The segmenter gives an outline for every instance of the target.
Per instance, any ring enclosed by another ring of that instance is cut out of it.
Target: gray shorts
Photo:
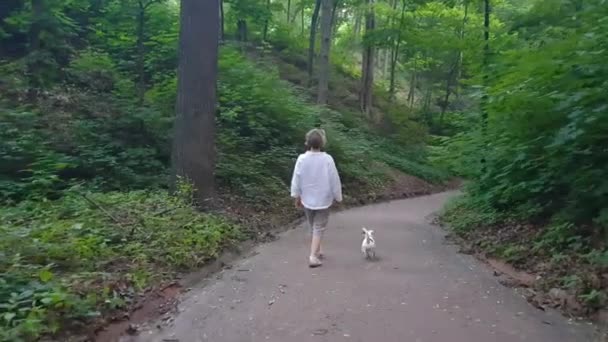
[[[307,221],[310,228],[314,236],[322,236],[325,230],[328,223],[329,215],[329,209],[313,210],[304,208],[304,210]]]

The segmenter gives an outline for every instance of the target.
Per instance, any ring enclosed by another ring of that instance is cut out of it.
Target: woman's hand
[[[302,206],[301,197],[297,197],[296,199],[295,197],[295,207],[298,208],[302,208]]]

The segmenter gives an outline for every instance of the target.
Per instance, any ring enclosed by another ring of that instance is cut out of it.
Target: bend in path
[[[278,241],[258,247],[254,256],[243,260],[208,285],[193,289],[185,298],[172,325],[163,329],[142,332],[136,341],[224,342],[299,341],[464,342],[507,342],[520,341],[543,342],[591,341],[592,331],[587,325],[570,322],[556,312],[545,313],[531,307],[514,290],[500,286],[489,269],[471,257],[458,254],[454,247],[445,244],[443,230],[428,223],[427,216],[438,210],[453,193],[445,193],[430,196],[369,206],[337,213],[331,217],[325,240],[327,258],[323,267],[316,269],[307,268],[308,234],[304,227],[284,233]],[[375,230],[380,261],[366,262],[360,254],[361,226]]]

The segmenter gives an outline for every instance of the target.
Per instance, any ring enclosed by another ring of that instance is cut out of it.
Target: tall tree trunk
[[[263,32],[263,41],[267,41],[267,37],[269,25],[269,18],[266,18],[264,25]],[[268,11],[270,12],[270,0],[267,0],[266,5]]]
[[[29,52],[31,52],[39,50],[41,46],[40,40],[40,36],[42,29],[42,17],[45,11],[45,0],[31,0],[32,12],[32,21],[29,32]]]
[[[301,15],[301,34],[304,38],[305,32],[305,11],[304,4],[302,4]]]
[[[242,42],[246,42],[247,40],[247,23],[245,19],[238,19],[237,22],[238,40]]]
[[[332,35],[335,36],[338,27],[337,23],[338,19],[338,14],[339,16],[338,10],[339,4],[341,0],[333,0],[334,2],[332,10],[331,19]]]
[[[393,51],[394,44],[395,42],[393,41],[390,48],[386,49],[387,48],[383,49],[382,68],[382,78],[388,80],[390,79],[388,75],[389,75],[389,67],[391,63]],[[389,3],[392,10],[391,15],[388,16],[386,25],[390,30],[394,29],[393,13],[396,9],[398,0],[390,0]],[[390,85],[389,88],[390,90]]]
[[[221,33],[220,34],[220,40],[223,41],[225,40],[225,24],[224,5],[224,0],[219,0],[220,2],[220,21],[221,19],[220,29]]]
[[[287,22],[291,21],[290,20],[291,6],[291,0],[287,0],[287,10],[286,14],[287,18]]]
[[[389,73],[390,57],[391,53],[390,49],[384,49],[383,52],[383,64],[382,71],[383,79],[386,80],[387,76]]]
[[[308,71],[308,82],[309,87],[312,86],[313,80],[314,59],[316,40],[316,35],[318,24],[318,19],[322,0],[316,0],[311,21],[309,41],[308,58],[308,65],[307,63]]]
[[[46,4],[45,0],[31,0],[32,12],[32,22],[28,33],[29,35],[29,49],[28,51],[30,54],[38,52],[42,48],[41,35],[43,30],[44,16],[46,8]],[[27,68],[29,85],[27,93],[27,96],[30,101],[35,101],[37,94],[37,89],[42,87],[44,81],[40,75],[40,64],[37,57],[27,62]]]
[[[218,67],[218,41],[220,26],[218,1],[181,0],[178,81],[178,92],[172,154],[172,172],[171,183],[172,189],[176,189],[177,181],[181,178],[191,182],[196,192],[196,198],[200,206],[207,206],[214,195],[215,139],[216,86]]]
[[[449,99],[452,92],[452,83],[455,76],[458,65],[458,61],[457,59],[450,68],[450,70],[446,78],[445,91],[445,95],[443,100],[441,103],[441,111],[440,120],[439,125],[442,130],[444,121],[444,116],[447,110],[449,103]]]
[[[413,108],[413,106],[415,102],[415,91],[417,87],[417,58],[415,54],[414,55],[414,65],[412,73],[410,82],[410,86],[407,99],[410,108]]]
[[[391,55],[390,76],[389,94],[391,100],[394,100],[396,88],[395,87],[395,77],[396,67],[398,60],[401,41],[401,37],[403,29],[405,18],[406,0],[402,0],[402,5],[398,32],[395,44],[394,44]]]
[[[460,81],[462,77],[462,72],[463,68],[464,58],[463,50],[459,48],[456,76],[455,74],[455,93],[458,98],[460,95]],[[460,39],[462,44],[464,44],[464,41],[466,29],[466,25],[468,21],[468,17],[469,1],[465,0],[464,5],[464,13],[462,22],[462,26],[460,32]]]
[[[362,79],[360,95],[360,103],[362,112],[366,114],[371,119],[371,112],[373,97],[374,69],[375,48],[372,44],[366,43],[363,49],[362,68]],[[367,35],[375,29],[375,15],[373,6],[374,0],[367,0],[367,4],[371,7],[367,9],[365,24],[366,29],[365,34]]]
[[[321,7],[321,44],[319,68],[319,79],[317,103],[323,105],[327,104],[329,89],[330,66],[329,63],[330,58],[331,38],[332,29],[331,24],[333,8],[333,0],[322,0]]]
[[[423,112],[427,118],[427,122],[430,128],[433,124],[433,119],[432,115],[430,111],[430,107],[432,98],[432,85],[428,85],[428,86],[425,93],[423,103],[423,109],[422,107]]]
[[[445,97],[441,104],[440,128],[443,128],[444,118],[445,113],[449,104],[449,100],[450,96],[453,92],[458,94],[458,85],[460,77],[460,73],[463,56],[463,52],[462,49],[458,49],[458,51],[455,60],[449,70],[446,80]],[[461,27],[458,34],[462,43],[464,39],[465,29],[468,13],[468,1],[465,1],[464,13]]]
[[[138,103],[141,107],[144,103],[145,93],[146,89],[145,74],[145,48],[144,44],[145,36],[144,38],[145,32],[146,9],[147,5],[142,0],[138,1],[137,22],[137,59],[136,66],[137,64],[138,84],[137,88],[138,98]]]
[[[488,80],[489,72],[488,68],[490,53],[490,44],[489,40],[490,36],[490,0],[484,0],[484,47],[482,64],[483,74],[483,80],[484,92],[481,99],[482,123],[482,137],[484,144],[481,149],[485,151],[487,142],[488,112],[487,108],[488,98],[487,90],[488,86]],[[483,153],[481,158],[482,172],[485,172],[486,164],[485,153]]]
[[[362,20],[361,15],[357,13],[355,16],[354,33],[354,38],[356,44],[357,42],[358,44],[361,33]]]

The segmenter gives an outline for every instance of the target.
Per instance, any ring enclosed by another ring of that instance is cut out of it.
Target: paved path
[[[574,341],[579,342],[591,341],[591,328],[585,325],[571,324],[556,312],[544,313],[530,306],[513,290],[500,286],[489,269],[471,257],[458,254],[453,246],[446,245],[440,228],[429,225],[427,217],[442,206],[451,194],[445,193],[431,196],[364,207],[335,214],[330,218],[325,247],[327,258],[323,267],[314,270],[307,267],[308,236],[304,228],[285,232],[278,241],[258,247],[254,256],[239,262],[231,269],[223,271],[220,278],[203,287],[192,289],[180,306],[180,312],[171,326],[160,331],[142,332],[137,341],[222,342],[255,342],[262,341],[285,342],[315,341],[408,342],[503,342],[521,341],[542,342]],[[366,262],[360,254],[361,226],[375,229],[380,261]]]

